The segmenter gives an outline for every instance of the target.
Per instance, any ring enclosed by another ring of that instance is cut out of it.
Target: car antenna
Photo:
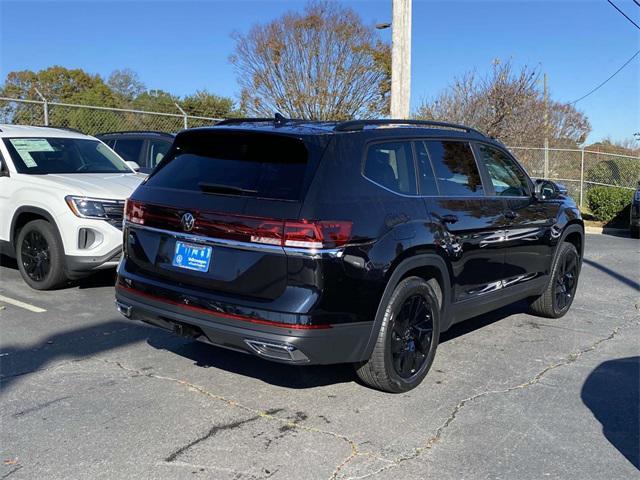
[[[287,122],[287,118],[278,112],[276,112],[274,116],[274,123],[277,125],[283,125]]]

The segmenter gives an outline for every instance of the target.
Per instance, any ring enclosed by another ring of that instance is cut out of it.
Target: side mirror
[[[132,169],[137,172],[139,171],[141,167],[140,166],[137,162],[133,161],[126,161],[127,165]]]
[[[534,196],[539,200],[548,200],[558,198],[562,193],[562,191],[556,183],[550,180],[538,179],[535,184],[535,191]],[[566,194],[566,187],[564,191]]]

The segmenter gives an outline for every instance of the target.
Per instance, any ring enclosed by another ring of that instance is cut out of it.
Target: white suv
[[[16,258],[19,269],[26,283],[35,289],[44,290],[59,287],[68,280],[78,278],[98,269],[116,266],[121,253],[122,237],[122,221],[124,202],[144,178],[101,141],[83,134],[56,128],[7,125],[0,125],[0,246],[3,252]]]

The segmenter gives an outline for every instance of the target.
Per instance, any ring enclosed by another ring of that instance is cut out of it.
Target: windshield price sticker
[[[30,152],[51,152],[55,150],[46,139],[20,138],[18,139],[10,139],[11,143],[22,159],[26,166],[30,168],[37,167],[37,165]]]

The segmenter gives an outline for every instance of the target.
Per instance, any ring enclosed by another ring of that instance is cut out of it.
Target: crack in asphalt
[[[441,439],[445,431],[454,421],[461,410],[468,404],[480,398],[491,395],[498,394],[506,394],[518,390],[524,389],[534,385],[538,384],[547,373],[557,368],[574,363],[584,354],[594,350],[603,343],[612,340],[619,332],[622,329],[633,324],[640,324],[638,320],[634,319],[615,327],[608,336],[601,338],[584,348],[569,354],[562,360],[549,365],[540,371],[529,380],[525,382],[505,389],[484,391],[461,400],[453,409],[444,422],[437,429],[434,435],[430,437],[424,445],[415,448],[411,453],[389,460],[389,464],[374,471],[361,476],[353,477],[347,477],[351,480],[358,480],[367,478],[397,466],[406,461],[415,459],[423,453],[432,449]],[[348,461],[341,466],[344,468]]]
[[[6,479],[7,478],[18,471],[23,468],[23,465],[18,465],[18,466],[8,472],[1,477],[0,478],[2,480]]]
[[[124,365],[122,362],[106,359],[98,359],[105,363],[114,365],[123,370],[144,377],[152,378],[171,382],[188,387],[204,395],[227,404],[229,406],[254,414],[255,418],[251,417],[251,421],[261,419],[280,422],[289,428],[293,428],[309,432],[330,436],[346,443],[352,452],[341,462],[336,467],[330,477],[330,479],[335,479],[342,468],[357,456],[365,456],[375,458],[382,461],[388,462],[388,460],[369,452],[360,452],[358,448],[357,443],[346,436],[338,433],[298,423],[295,419],[291,420],[274,416],[282,409],[268,410],[259,410],[242,404],[236,401],[214,393],[196,384],[177,378],[159,375]],[[188,448],[216,433],[215,427],[210,431],[211,435],[206,435],[187,446]],[[181,451],[173,459],[180,455]]]
[[[179,448],[165,458],[165,462],[171,463],[188,450],[194,446],[216,435],[218,432],[226,430],[231,430],[239,427],[245,424],[261,418],[257,415],[247,419],[221,425],[215,425],[204,435]]]

